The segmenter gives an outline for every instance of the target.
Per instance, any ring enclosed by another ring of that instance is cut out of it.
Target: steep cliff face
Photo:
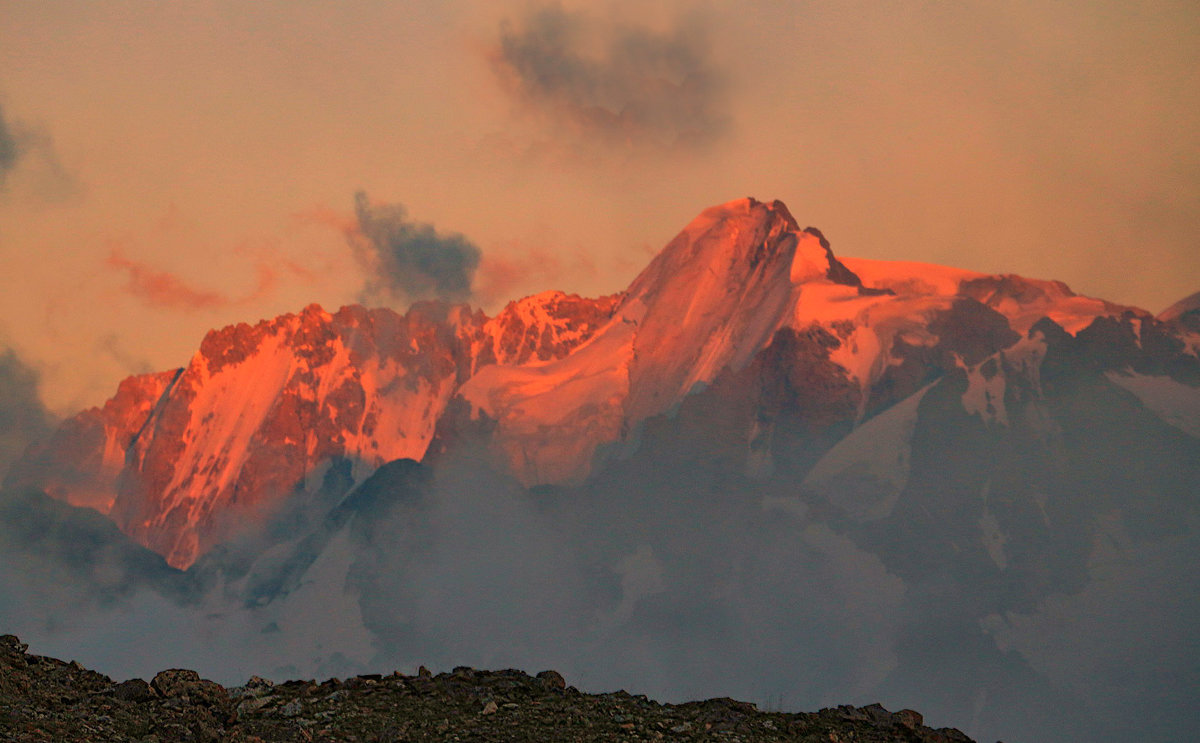
[[[596,330],[609,320],[619,299],[619,295],[611,295],[594,299],[584,298],[559,291],[547,291],[509,303],[496,317],[486,321],[472,345],[473,371],[492,364],[518,365],[552,361],[564,357],[594,334]]]
[[[460,333],[472,333],[480,320],[457,308],[416,307],[403,317],[389,311],[346,308],[332,315],[314,306],[297,315],[288,315],[252,326],[241,325],[210,333],[129,452],[111,516],[126,533],[167,557],[171,565],[186,566],[240,520],[258,511],[269,512],[273,505],[304,485],[306,477],[320,462],[344,456],[366,473],[386,460],[422,457],[442,409],[471,363]]]

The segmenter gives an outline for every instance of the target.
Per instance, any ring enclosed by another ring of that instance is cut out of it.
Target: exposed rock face
[[[334,315],[315,307],[253,326],[241,325],[210,333],[129,452],[129,460],[118,485],[119,494],[110,515],[124,531],[166,557],[173,566],[187,567],[195,557],[227,534],[231,524],[258,511],[268,512],[276,502],[304,485],[306,475],[320,463],[338,455],[362,464],[367,471],[390,459],[422,457],[442,408],[471,363],[458,329],[472,330],[480,320],[459,309],[419,305],[402,317],[389,311],[346,308]]]
[[[136,678],[119,684],[82,666],[32,654],[13,635],[0,636],[0,726],[6,740],[16,743],[53,740],[63,742],[171,740],[258,742],[306,740],[339,741],[450,741],[466,739],[529,741],[604,741],[636,737],[644,739],[709,740],[716,736],[734,736],[740,741],[850,740],[874,743],[913,741],[924,743],[971,743],[958,729],[925,727],[921,714],[907,709],[893,714],[877,704],[859,708],[846,706],[809,713],[762,712],[752,704],[725,698],[667,706],[624,691],[597,695],[581,693],[551,670],[532,677],[519,671],[487,672],[459,666],[451,673],[406,676],[401,674],[356,676],[345,680],[269,682],[255,677],[246,684],[228,690],[190,670],[175,669],[158,673],[150,684]]]
[[[515,365],[551,361],[562,358],[591,337],[599,327],[608,321],[619,298],[617,294],[590,300],[558,291],[549,291],[511,302],[495,317],[485,323],[480,341],[475,345],[473,369],[493,364]]]

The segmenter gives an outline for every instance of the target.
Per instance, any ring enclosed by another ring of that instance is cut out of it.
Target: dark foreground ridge
[[[244,686],[227,689],[188,670],[162,670],[151,682],[135,679],[119,683],[77,664],[25,653],[27,646],[11,635],[0,636],[0,741],[206,742],[331,741],[392,742],[409,741],[780,741],[863,742],[902,741],[947,743],[971,740],[955,729],[924,727],[921,715],[908,709],[892,714],[878,705],[857,708],[846,706],[809,713],[763,712],[748,703],[723,698],[668,706],[625,692],[586,695],[571,687],[553,670],[532,677],[520,671],[482,671],[466,668],[436,675],[369,675],[340,680],[271,682],[254,677]]]

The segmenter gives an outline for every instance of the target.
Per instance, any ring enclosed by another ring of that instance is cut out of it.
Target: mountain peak
[[[628,309],[641,304],[658,303],[670,284],[687,295],[706,286],[736,292],[759,290],[769,277],[780,276],[785,278],[781,285],[796,284],[815,279],[828,279],[857,286],[861,285],[856,276],[837,261],[822,234],[813,227],[802,231],[784,203],[776,200],[769,203],[746,197],[705,209],[684,228],[631,284],[624,304]]]
[[[766,202],[748,196],[730,201],[704,209],[694,222],[706,218],[714,219],[743,216],[749,216],[759,218],[780,218],[789,224],[792,229],[799,230],[798,224],[784,203],[778,199]]]

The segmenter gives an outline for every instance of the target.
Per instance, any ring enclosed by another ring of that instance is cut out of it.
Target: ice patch
[[[990,491],[990,481],[984,485],[981,495],[984,502],[983,512],[979,521],[984,546],[993,562],[1003,571],[1007,566],[1007,557],[1003,548],[1008,539],[1001,530],[999,522],[988,508],[988,498]]]
[[[1193,437],[1200,438],[1200,388],[1191,387],[1168,377],[1144,375],[1130,372],[1107,372],[1105,376],[1112,382],[1137,396],[1144,406],[1165,422]]]
[[[936,382],[928,385],[886,411],[865,423],[829,450],[810,471],[800,488],[818,494],[857,520],[868,521],[883,518],[890,513],[908,481],[912,434],[916,424],[921,399]]]

